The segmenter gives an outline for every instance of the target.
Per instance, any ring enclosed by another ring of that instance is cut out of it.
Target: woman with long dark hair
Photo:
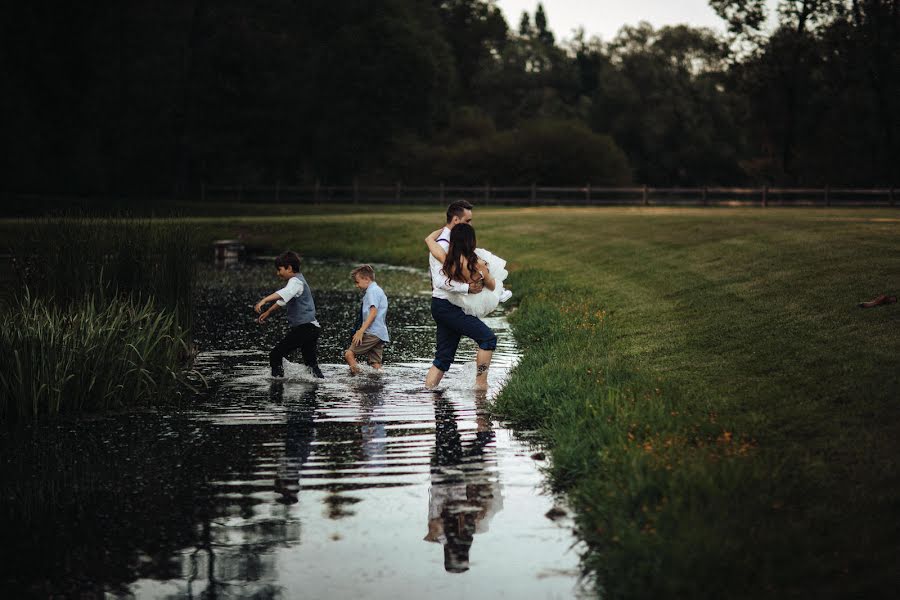
[[[432,255],[442,263],[441,272],[448,280],[469,283],[483,281],[486,291],[479,294],[456,294],[449,297],[449,301],[463,309],[466,314],[482,318],[491,313],[499,304],[511,297],[512,293],[504,288],[503,283],[508,274],[505,268],[506,261],[482,248],[476,248],[476,238],[474,228],[467,224],[461,224],[451,230],[450,235],[449,247],[446,253],[437,240],[443,230],[437,230],[426,238],[426,242]]]
[[[476,361],[476,388],[486,389],[489,364],[496,344],[496,335],[479,319],[495,309],[503,293],[502,281],[506,276],[505,261],[481,249],[476,248],[475,230],[466,222],[448,222],[448,226],[432,233],[425,240],[433,257],[440,264],[440,268],[432,268],[432,283],[434,288],[450,291],[456,286],[469,286],[470,293],[452,293],[432,294],[432,314],[437,324],[437,348],[433,366],[426,378],[426,387],[435,387],[453,361],[459,341],[463,335],[474,340],[478,346]],[[472,288],[479,290],[483,287],[484,291],[472,293]],[[504,300],[510,295],[507,290]],[[446,251],[441,243],[447,244]]]

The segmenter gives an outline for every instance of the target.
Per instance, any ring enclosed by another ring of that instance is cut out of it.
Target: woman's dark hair
[[[452,228],[450,235],[449,248],[443,264],[443,271],[450,280],[464,281],[462,258],[465,258],[469,273],[474,273],[478,259],[475,253],[476,243],[475,229],[470,225],[461,223]]]
[[[276,268],[283,267],[291,267],[295,273],[300,273],[300,257],[296,252],[288,251],[276,257],[275,262]]]

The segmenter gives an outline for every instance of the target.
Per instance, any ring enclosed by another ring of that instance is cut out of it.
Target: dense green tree
[[[777,4],[778,26],[770,36],[763,35],[761,16],[765,4],[760,0],[713,0],[710,5],[729,22],[729,30],[749,46],[749,53],[731,67],[732,89],[747,100],[750,110],[742,127],[753,139],[752,148],[745,161],[752,177],[785,184],[892,184],[898,165],[898,89],[896,73],[900,71],[900,40],[897,33],[900,28],[897,0],[782,0]]]
[[[636,27],[625,27],[604,50],[605,58],[595,49],[591,61],[599,66],[599,82],[593,96],[591,124],[596,131],[609,133],[625,151],[634,167],[636,180],[654,184],[705,184],[741,180],[740,162],[742,140],[737,124],[738,101],[724,88],[727,48],[712,32],[683,26],[667,27],[657,30],[644,23]]]
[[[727,37],[685,26],[654,29],[646,25],[627,27],[610,43],[584,39],[583,31],[570,41],[557,44],[542,3],[511,31],[491,0],[387,0],[376,4],[281,0],[235,0],[141,3],[101,1],[66,5],[40,0],[9,5],[0,24],[0,120],[5,158],[0,167],[5,191],[192,196],[202,181],[238,183],[347,182],[356,177],[394,181],[409,171],[397,158],[424,147],[445,153],[457,143],[514,151],[498,141],[535,123],[556,123],[570,134],[573,121],[586,124],[596,133],[609,134],[626,153],[635,180],[651,183],[897,184],[900,132],[900,0],[779,0],[776,27],[766,24],[766,0],[711,0],[710,5],[726,20]],[[556,181],[561,177],[533,169],[535,176]]]
[[[494,5],[484,0],[435,0],[442,25],[442,33],[452,49],[456,70],[456,79],[458,86],[456,97],[460,103],[469,103],[474,101],[472,86],[475,79],[484,62],[501,52],[507,40],[508,28],[500,10]]]

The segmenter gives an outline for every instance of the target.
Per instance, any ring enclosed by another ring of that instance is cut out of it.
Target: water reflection
[[[311,382],[289,367],[287,381],[272,381],[267,374],[268,343],[249,317],[245,299],[257,297],[257,290],[236,285],[206,292],[198,330],[202,351],[197,366],[211,383],[208,392],[159,411],[44,424],[0,434],[0,474],[5,494],[0,521],[5,542],[0,550],[0,590],[4,597],[159,598],[458,597],[463,589],[475,596],[503,593],[520,597],[571,597],[577,578],[577,558],[568,526],[543,518],[554,501],[538,492],[542,481],[525,445],[491,419],[484,406],[515,362],[515,346],[502,317],[489,322],[501,337],[487,394],[472,392],[473,365],[454,365],[440,391],[428,392],[420,386],[435,341],[425,295],[395,295],[392,331],[398,341],[389,349],[384,372],[350,377],[340,355],[346,340],[324,345],[333,358],[322,362],[328,380]],[[354,318],[358,299],[354,292],[328,292],[316,297],[325,331],[346,331],[344,320]],[[474,347],[460,351],[461,360],[474,358]]]
[[[293,504],[298,501],[300,471],[303,464],[307,461],[315,435],[314,421],[316,410],[316,395],[314,389],[308,390],[298,399],[285,402],[284,393],[284,381],[274,381],[270,383],[269,396],[270,402],[275,405],[284,405],[286,409],[286,422],[283,454],[279,461],[274,490],[278,496],[277,501],[286,505]]]
[[[455,409],[441,391],[435,394],[435,445],[431,471],[431,486],[429,491],[428,530],[425,541],[441,543],[444,548],[444,567],[447,572],[460,573],[469,570],[469,557],[475,534],[486,532],[491,518],[503,505],[494,449],[495,436],[485,410],[486,392],[476,392],[476,429],[473,436],[469,435],[465,441],[459,431]]]

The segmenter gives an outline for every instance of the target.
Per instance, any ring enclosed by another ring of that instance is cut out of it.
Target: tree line
[[[581,31],[565,42],[555,39],[541,4],[512,27],[490,0],[384,0],[378,3],[276,0],[201,0],[142,3],[99,0],[88,3],[16,3],[6,8],[0,45],[0,126],[4,133],[3,190],[54,193],[195,195],[202,180],[223,183],[414,183],[481,184],[487,183],[705,185],[893,185],[897,180],[900,101],[900,0],[779,0],[776,26],[765,24],[766,0],[710,0],[727,29],[725,33],[682,25],[656,29],[645,23],[623,27],[612,40],[587,39]]]

